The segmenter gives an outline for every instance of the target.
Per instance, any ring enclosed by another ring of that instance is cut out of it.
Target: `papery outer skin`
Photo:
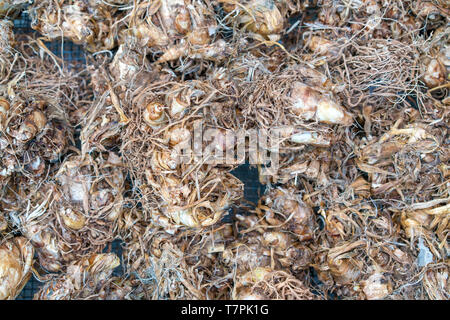
[[[0,245],[0,300],[6,299],[10,300],[14,299],[20,292],[31,274],[31,267],[33,260],[34,250],[30,243],[23,237],[17,237],[6,241]]]

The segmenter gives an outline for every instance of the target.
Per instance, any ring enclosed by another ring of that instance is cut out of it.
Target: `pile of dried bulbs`
[[[448,1],[401,0],[240,0],[54,0],[32,1],[0,0],[0,299],[16,299],[31,276],[41,283],[36,299],[449,299],[450,137],[450,7]],[[265,190],[256,204],[243,199],[246,186],[232,172],[242,163],[218,161],[212,154],[236,149],[238,132],[265,132],[281,127],[278,171],[266,163],[256,164]],[[52,40],[63,46],[73,43],[85,48],[83,63],[63,59],[48,48]],[[209,141],[203,141],[203,155],[182,152],[198,127],[215,132]],[[34,31],[24,34],[13,22],[27,16]],[[120,240],[121,253],[111,249]]]

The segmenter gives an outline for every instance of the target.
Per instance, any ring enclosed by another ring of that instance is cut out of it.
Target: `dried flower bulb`
[[[241,285],[247,285],[253,282],[256,282],[264,280],[264,278],[273,270],[269,267],[257,267],[254,269],[249,271],[241,276],[240,281]]]
[[[174,26],[178,33],[183,34],[187,34],[191,29],[191,21],[190,16],[188,10],[187,11],[185,7],[181,7],[179,11],[180,11],[175,17],[174,22]]]
[[[148,63],[146,58],[144,54],[134,49],[126,44],[121,44],[118,49],[109,67],[110,72],[114,79],[118,82],[122,82],[127,85],[130,85],[130,83],[136,81],[138,73],[142,70],[149,69]]]
[[[28,115],[23,123],[19,129],[17,133],[15,133],[15,137],[19,140],[25,142],[30,140],[36,136],[44,127],[46,125],[47,121],[46,117],[42,111],[38,110],[34,110],[31,114]]]
[[[1,97],[0,98],[0,129],[4,130],[3,129],[4,124],[7,118],[7,114],[10,108],[10,103],[5,98]]]
[[[185,147],[190,141],[191,136],[191,132],[187,129],[182,127],[174,126],[168,131],[168,135],[169,145],[172,147],[178,146],[181,147]]]
[[[273,41],[277,41],[284,26],[284,19],[279,10],[275,1],[271,0],[248,0],[238,4],[234,1],[226,0],[219,0],[220,3],[224,3],[224,10],[229,13],[233,11],[237,11],[236,20],[243,28],[255,33],[266,37]]]
[[[392,285],[389,280],[382,274],[376,272],[370,275],[368,279],[361,282],[362,286],[362,291],[364,292],[366,299],[371,300],[385,299],[388,295],[392,293]]]
[[[120,261],[119,257],[112,253],[106,253],[102,254],[93,254],[78,261],[75,261],[68,265],[65,274],[48,281],[44,285],[35,295],[34,300],[63,300],[89,298],[98,297],[103,286],[110,281],[113,270],[120,265]]]
[[[91,52],[97,52],[103,50],[111,50],[117,45],[116,41],[117,35],[124,26],[124,21],[120,21],[125,15],[127,11],[121,10],[115,5],[101,1],[79,1],[81,0],[66,1],[42,0],[33,3],[28,10],[32,21],[31,27],[41,33],[46,39],[50,40],[65,37],[69,39],[75,43],[85,45],[87,50]]]
[[[37,142],[39,145],[39,153],[45,161],[46,160],[52,162],[58,161],[61,157],[61,156],[67,152],[69,141],[68,136],[70,138],[71,132],[66,123],[53,120],[46,125],[45,132],[38,137]]]
[[[190,98],[187,96],[182,97],[181,95],[178,95],[171,98],[170,111],[170,116],[174,118],[178,118],[184,115],[185,111],[190,107]]]
[[[441,267],[437,267],[431,268],[425,271],[423,285],[430,299],[435,300],[448,300],[450,297],[450,285],[448,263],[448,259],[446,265]]]
[[[99,250],[110,241],[118,220],[122,212],[123,206],[122,190],[125,178],[119,157],[110,153],[99,154],[93,153],[83,159],[79,156],[68,156],[53,177],[56,182],[43,184],[36,194],[30,196],[31,210],[20,218],[21,230],[24,236],[30,240],[36,248],[40,264],[43,268],[53,272],[61,270],[63,266],[92,252]]]
[[[235,300],[239,300],[243,301],[248,300],[268,300],[268,297],[262,293],[254,292],[253,292],[251,288],[243,288],[236,296],[234,299]]]
[[[211,4],[207,1],[173,0],[162,0],[157,3],[152,2],[146,3],[142,3],[140,7],[136,9],[136,16],[140,18],[131,19],[128,30],[122,30],[119,42],[122,44],[129,43],[137,44],[142,47],[147,47],[150,51],[162,52],[162,55],[157,59],[156,63],[162,63],[176,60],[183,57],[187,57],[190,59],[205,59],[212,60],[217,57],[208,56],[208,51],[212,51],[215,47],[218,56],[219,50],[215,43],[211,43],[212,37],[216,33],[217,25],[214,10]]]
[[[285,252],[286,250],[289,246],[289,235],[286,233],[274,231],[268,231],[270,232],[265,232],[263,235],[263,245],[271,247],[273,247],[281,252]]]
[[[195,46],[199,46],[208,45],[210,42],[210,38],[209,33],[207,29],[202,29],[198,30],[191,32],[188,36],[189,43]]]
[[[87,199],[89,199],[89,191],[93,183],[93,179],[89,176],[84,176],[79,173],[81,162],[74,160],[64,162],[59,171],[56,177],[57,181],[63,186],[63,189],[68,196],[71,201],[75,203],[82,203]]]
[[[259,234],[252,234],[252,239],[246,239],[246,243],[236,242],[226,248],[222,255],[223,264],[231,266],[229,267],[236,266],[240,271],[238,272],[244,273],[255,269],[260,267],[263,268],[270,266],[271,263],[270,258],[270,250],[262,246],[262,240]]]
[[[184,42],[174,46],[169,47],[158,59],[155,63],[160,64],[166,62],[173,61],[185,56],[187,56],[192,59],[203,59],[211,61],[223,61],[227,56],[230,50],[225,41],[220,39],[213,43],[205,45],[197,46],[189,46],[187,42]]]
[[[199,59],[203,59],[216,62],[222,62],[230,53],[230,48],[227,43],[227,42],[222,39],[220,39],[209,45],[205,45],[191,49],[189,54],[192,58]]]
[[[279,225],[281,229],[294,234],[300,241],[304,241],[312,239],[315,226],[314,214],[311,208],[306,205],[301,199],[301,196],[292,189],[287,189],[277,188],[266,193],[262,200],[263,203],[269,208],[268,210],[262,207],[265,213],[265,218],[268,223],[272,225]],[[281,214],[277,214],[278,211]]]
[[[422,79],[429,88],[434,88],[443,85],[450,80],[450,46],[448,42],[448,34],[450,29],[448,26],[442,27],[435,30],[432,40],[433,46],[429,53],[423,58],[421,63],[422,67]]]
[[[10,154],[7,154],[2,157],[0,165],[0,181],[2,181],[2,178],[6,178],[10,176],[16,169],[18,166],[17,160],[15,156]]]
[[[287,138],[288,136],[290,142],[298,144],[303,144],[316,146],[321,147],[329,147],[331,144],[331,135],[324,133],[299,129],[290,126],[280,129],[279,133],[282,138]]]
[[[0,245],[0,300],[13,300],[19,294],[31,275],[31,269],[33,262],[34,250],[31,244],[24,237],[18,237],[3,241]]]
[[[59,215],[61,216],[64,223],[67,227],[72,229],[74,230],[78,230],[84,227],[86,223],[86,219],[82,214],[81,212],[77,212],[70,208],[63,209],[63,207]]]
[[[99,290],[98,297],[99,300],[129,300],[133,298],[132,293],[136,286],[132,280],[125,279],[122,277],[115,277],[110,280],[107,285],[104,286]]]
[[[313,235],[314,221],[314,214],[311,208],[306,205],[307,204],[297,202],[292,200],[287,200],[283,206],[285,214],[292,216],[292,220],[288,224],[291,232],[298,236],[300,240],[307,240],[311,239]]]
[[[309,49],[315,54],[322,56],[325,56],[335,58],[339,57],[339,53],[340,53],[338,45],[336,42],[332,41],[322,37],[316,36],[312,36],[310,40],[306,44]]]
[[[33,159],[29,163],[27,160],[27,162],[24,166],[27,171],[32,173],[37,177],[41,176],[44,172],[46,167],[45,165],[45,161],[39,156],[35,156],[32,158],[31,156],[29,157]],[[27,152],[24,158],[28,160],[28,154]]]
[[[93,36],[93,31],[89,27],[89,16],[82,13],[81,9],[78,5],[65,6],[65,13],[66,19],[62,23],[62,27],[67,37],[72,39],[76,42],[80,43],[88,39]]]
[[[159,11],[163,25],[166,27],[170,37],[175,36],[177,31],[182,34],[185,34],[188,29],[186,28],[190,27],[190,17],[184,0],[162,0],[161,5]]]
[[[114,269],[120,265],[120,259],[116,254],[112,253],[108,253],[104,254],[95,254],[88,258],[87,261],[82,261],[82,263],[90,273],[98,275],[100,279],[106,279],[108,274],[110,274],[112,271]]]
[[[146,105],[146,106],[143,112],[143,118],[146,123],[154,129],[160,128],[162,124],[166,121],[164,110],[164,105],[160,103],[156,102],[151,102]]]
[[[283,267],[288,267],[294,272],[295,272],[309,268],[311,264],[313,259],[313,255],[312,250],[308,247],[298,242],[293,242],[291,246],[286,250],[285,256],[278,259]]]
[[[173,207],[172,206],[171,210],[166,211],[165,214],[173,220],[177,225],[181,225],[192,228],[197,228],[201,227],[200,223],[196,220],[193,214],[191,209],[185,209]]]
[[[146,20],[147,21],[139,21],[137,22],[129,28],[121,31],[119,43],[123,44],[126,43],[137,43],[140,47],[165,46],[169,45],[170,41],[168,35],[150,21]]]
[[[349,257],[348,253],[360,247],[365,245],[365,241],[361,240],[351,243],[345,243],[335,247],[331,248],[328,253],[327,260],[329,270],[336,282],[340,284],[350,284],[358,279],[361,274],[362,262],[358,262],[356,259],[352,259],[351,256]]]
[[[47,270],[53,272],[57,272],[61,270],[62,265],[61,258],[61,254],[57,239],[53,234],[46,230],[47,225],[43,227],[36,223],[22,223],[22,230],[23,234],[26,238],[30,240],[34,247],[36,247],[40,265]]]
[[[408,210],[403,211],[401,217],[401,224],[408,238],[414,239],[423,235],[427,235],[433,228],[437,227],[435,231],[438,237],[444,239],[445,237],[445,229],[448,228],[448,219],[447,217],[450,212],[450,204],[447,204],[429,209],[417,210],[414,211]],[[443,242],[443,246],[445,247],[445,242]]]
[[[222,169],[209,166],[201,166],[195,174],[187,179],[183,179],[177,174],[178,170],[186,170],[186,164],[180,161],[182,146],[185,142],[184,135],[187,139],[191,136],[189,131],[183,129],[180,134],[174,135],[173,140],[174,145],[170,153],[155,151],[151,164],[151,168],[146,169],[145,175],[148,183],[152,189],[152,196],[157,196],[160,202],[161,214],[167,217],[175,228],[186,226],[192,228],[203,228],[212,225],[222,218],[228,208],[233,202],[242,197],[242,183],[232,175]],[[166,224],[163,219],[159,219],[159,213],[155,212],[155,219]]]
[[[428,62],[425,63],[425,69],[426,67],[423,77],[423,79],[425,83],[429,88],[433,88],[445,83],[446,79],[446,75],[447,71],[444,66],[439,59],[435,58],[433,59],[428,59]]]
[[[222,161],[222,158],[226,156],[226,150],[232,150],[236,144],[237,138],[235,134],[230,130],[212,128],[210,129],[206,129],[205,134],[208,138],[208,144],[204,151],[204,157],[212,156],[211,161],[216,160],[220,162]]]
[[[102,220],[115,221],[121,211],[122,191],[125,179],[122,164],[115,154],[110,152],[95,154],[84,159],[78,156],[67,158],[60,168],[55,177],[66,200],[70,201],[70,206],[74,206],[84,211],[84,215],[99,213],[96,218]]]
[[[372,149],[377,148],[381,150],[376,152],[379,154],[380,160],[390,156],[405,147],[416,144],[416,146],[421,147],[421,140],[430,140],[423,149],[421,153],[429,153],[429,150],[434,150],[438,144],[435,137],[429,130],[425,124],[421,123],[413,123],[402,129],[400,129],[393,127],[392,129],[377,140],[367,146],[367,151],[364,151],[364,154],[374,152]],[[387,145],[381,149],[382,144]]]
[[[176,60],[180,58],[185,54],[188,49],[187,43],[183,43],[176,46],[169,47],[164,53],[164,54],[160,56],[156,62],[157,63],[162,63]]]
[[[347,126],[352,124],[353,120],[351,115],[344,108],[331,98],[304,84],[298,82],[294,84],[291,94],[291,98],[294,103],[291,108],[292,112],[303,119],[308,120],[317,120],[315,121],[331,124],[339,124]]]

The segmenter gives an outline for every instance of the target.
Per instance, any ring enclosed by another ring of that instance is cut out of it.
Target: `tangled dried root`
[[[79,300],[86,299],[123,299],[126,295],[131,293],[132,288],[129,284],[111,277],[113,270],[120,265],[120,259],[114,254],[95,254],[69,264],[65,275],[56,277],[45,282],[44,286],[34,295],[34,300],[71,300],[75,299]]]
[[[419,49],[424,45],[419,42],[411,44],[393,40],[381,39],[374,39],[368,43],[351,45],[348,49],[350,54],[344,58],[344,63],[339,67],[343,70],[342,79],[346,84],[347,96],[352,98],[347,103],[352,106],[364,104],[381,105],[388,103],[399,103],[409,95],[420,96],[420,87],[419,80],[421,76],[419,62]]]
[[[69,145],[73,143],[73,130],[69,113],[77,108],[73,101],[83,100],[83,94],[78,92],[82,79],[75,69],[70,71],[61,67],[52,55],[41,58],[35,52],[46,48],[40,40],[32,41],[31,39],[29,43],[20,42],[13,50],[14,56],[10,56],[9,60],[11,63],[7,75],[0,86],[0,117],[2,162],[1,167],[1,180],[6,181],[13,173],[20,173],[35,181],[44,178],[54,163],[59,161],[69,149]]]
[[[268,268],[258,268],[240,277],[236,286],[235,294],[232,299],[241,300],[320,300],[321,297],[313,294],[302,282],[286,271],[275,271]]]
[[[47,270],[54,272],[61,270],[67,263],[93,253],[101,251],[105,245],[113,240],[116,229],[117,221],[121,215],[123,203],[124,174],[119,158],[113,153],[99,154],[96,158],[90,157],[83,159],[78,156],[68,157],[52,180],[36,190],[30,190],[32,194],[29,198],[28,211],[20,214],[20,228],[25,236],[37,247],[40,265]]]
[[[120,30],[125,25],[120,21],[125,17],[126,12],[118,10],[118,6],[113,5],[109,5],[104,1],[89,1],[89,3],[77,0],[58,1],[50,0],[36,1],[29,9],[30,15],[32,19],[31,27],[41,33],[46,39],[50,40],[62,38],[67,38],[75,43],[86,45],[87,50],[94,52],[113,49],[117,44],[117,37]]]
[[[163,229],[155,226],[130,212],[129,218],[133,217],[135,229],[131,232],[127,231],[125,239],[129,240],[124,253],[125,260],[128,268],[140,284],[140,288],[136,291],[135,296],[141,299],[228,299],[230,294],[230,275],[221,261],[220,257],[224,249],[225,244],[231,237],[232,232],[228,226],[207,229],[200,232],[182,232],[172,236]]]

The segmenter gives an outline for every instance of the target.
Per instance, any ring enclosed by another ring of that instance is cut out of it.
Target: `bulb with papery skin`
[[[347,126],[352,124],[353,120],[352,116],[338,103],[330,97],[302,83],[295,83],[291,93],[291,98],[293,102],[291,109],[292,112],[301,118],[307,120],[317,120],[315,121],[331,124],[338,124]]]
[[[34,300],[62,300],[79,299],[100,298],[101,289],[110,282],[112,271],[120,265],[120,260],[118,256],[112,253],[106,253],[104,254],[93,254],[71,263],[67,267],[65,274],[54,278],[44,283],[43,287],[34,295]]]
[[[151,102],[149,103],[148,103],[143,112],[143,118],[146,123],[150,126],[155,129],[158,129],[163,124],[165,120],[164,105],[160,103],[156,102]]]
[[[335,42],[326,38],[318,36],[312,36],[310,40],[307,43],[308,48],[311,50],[314,55],[326,56],[328,57],[335,58],[339,57],[339,51],[338,44]]]
[[[0,97],[0,129],[4,130],[3,129],[4,123],[7,117],[7,114],[10,108],[10,103],[5,99]]]
[[[280,187],[269,191],[262,197],[262,203],[267,207],[263,207],[265,214],[265,218],[268,223],[272,225],[280,225],[280,229],[287,231],[297,237],[301,241],[310,240],[313,236],[315,225],[314,214],[311,208],[304,203],[301,199],[301,196],[292,189],[285,189]],[[285,247],[288,248],[287,241]],[[280,241],[281,244],[284,241]]]
[[[274,41],[278,40],[279,34],[283,29],[285,21],[278,7],[278,2],[271,0],[255,0],[241,1],[239,6],[236,2],[228,0],[219,0],[219,3],[222,3],[224,10],[228,13],[235,13],[232,18],[244,29],[267,38]]]
[[[446,71],[445,67],[441,62],[439,59],[435,58],[431,59],[427,59],[428,61],[425,65],[425,70],[423,78],[424,81],[429,88],[433,88],[443,84],[446,82]]]
[[[382,299],[388,296],[392,291],[392,286],[389,280],[380,273],[373,273],[368,279],[362,282],[363,291],[367,300],[375,300]]]
[[[46,39],[51,40],[65,37],[78,44],[84,45],[88,51],[94,52],[113,49],[117,44],[117,35],[125,26],[124,22],[118,24],[115,19],[122,19],[127,14],[123,10],[119,10],[120,5],[115,4],[110,1],[90,1],[87,4],[85,1],[75,0],[56,1],[54,0],[44,0],[34,2],[28,9],[32,21],[31,27],[43,35]],[[125,2],[119,4],[125,4]]]
[[[3,241],[0,245],[0,300],[13,300],[19,294],[31,275],[31,269],[33,262],[34,250],[31,244],[23,237],[17,237]]]

